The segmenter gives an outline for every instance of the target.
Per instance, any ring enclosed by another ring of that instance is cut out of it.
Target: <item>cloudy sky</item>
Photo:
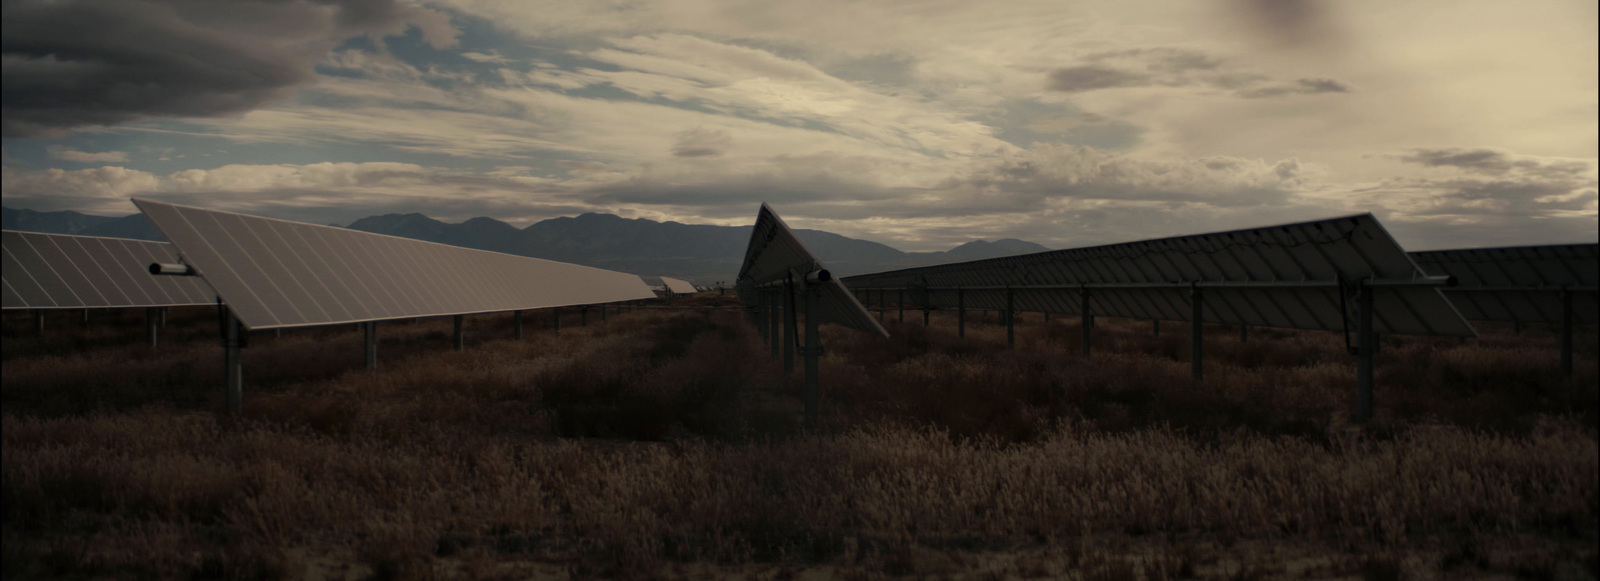
[[[690,223],[749,224],[764,200],[796,227],[820,228],[912,250],[939,250],[975,238],[1016,237],[1065,248],[1373,211],[1408,249],[1592,241],[1597,239],[1597,4],[1591,1],[1397,0],[1022,0],[1016,1],[786,0],[562,1],[496,0],[3,0],[3,194],[6,207],[125,215],[132,195],[319,223],[345,223],[375,213],[420,212],[452,222],[485,215],[520,225],[590,211]]]

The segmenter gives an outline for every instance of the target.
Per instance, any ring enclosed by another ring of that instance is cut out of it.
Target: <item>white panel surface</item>
[[[322,325],[425,316],[465,314],[606,303],[653,298],[655,294],[635,275],[558,262],[458,247],[339,228],[272,219],[136,199],[135,203],[175,246],[186,262],[207,280],[249,330]]]
[[[163,242],[11,231],[0,231],[0,258],[3,262],[3,280],[0,304],[5,309],[127,308],[207,305],[215,303],[216,295],[199,277],[151,276],[147,267],[154,262],[172,263],[178,260],[176,249],[171,244]]]
[[[696,288],[691,284],[683,280],[667,277],[660,277],[665,287],[674,294],[694,294],[698,292]]]

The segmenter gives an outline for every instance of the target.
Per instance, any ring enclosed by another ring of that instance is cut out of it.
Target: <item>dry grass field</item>
[[[1004,327],[969,320],[966,339],[956,337],[953,315],[887,317],[892,340],[824,327],[824,426],[813,432],[800,428],[799,377],[787,377],[739,311],[639,310],[580,325],[572,308],[556,337],[544,312],[530,317],[525,340],[512,341],[509,315],[468,317],[468,349],[452,352],[448,318],[380,324],[380,372],[362,369],[361,334],[352,327],[257,333],[245,353],[245,412],[236,419],[223,416],[215,312],[175,311],[155,353],[142,343],[143,313],[96,312],[87,326],[73,314],[52,315],[44,338],[33,336],[30,317],[6,315],[3,322],[3,458],[0,535],[5,578],[378,579],[490,578],[987,579],[1439,579],[1472,578],[1593,579],[1600,575],[1600,459],[1596,329],[1580,329],[1574,379],[1559,377],[1554,331],[1488,326],[1477,341],[1385,336],[1378,367],[1378,418],[1363,427],[1345,421],[1354,399],[1354,363],[1338,334],[1255,329],[1243,344],[1234,328],[1208,328],[1206,382],[1189,380],[1187,326],[1101,319],[1091,358],[1079,356],[1077,319],[1023,315],[1015,349],[1006,349]],[[733,306],[731,297],[702,296],[672,304]]]

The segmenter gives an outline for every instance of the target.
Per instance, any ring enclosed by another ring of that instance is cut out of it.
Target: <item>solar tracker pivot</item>
[[[148,266],[150,274],[155,275],[180,276],[196,276],[199,274],[195,270],[187,265],[182,264],[152,263]]]

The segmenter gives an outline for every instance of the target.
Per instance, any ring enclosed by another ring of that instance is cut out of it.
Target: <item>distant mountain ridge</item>
[[[347,228],[375,233],[578,264],[650,276],[666,275],[707,286],[722,281],[730,285],[739,270],[752,227],[700,225],[623,218],[615,215],[593,213],[544,220],[522,229],[492,218],[478,217],[455,225],[415,213],[371,216],[352,222]],[[816,230],[796,230],[797,236],[839,276],[1046,251],[1048,247],[1016,239],[975,240],[942,252],[904,252],[886,245]],[[2,221],[5,229],[154,240],[164,240],[158,232],[140,213],[116,219],[73,212],[38,212],[5,208]]]

